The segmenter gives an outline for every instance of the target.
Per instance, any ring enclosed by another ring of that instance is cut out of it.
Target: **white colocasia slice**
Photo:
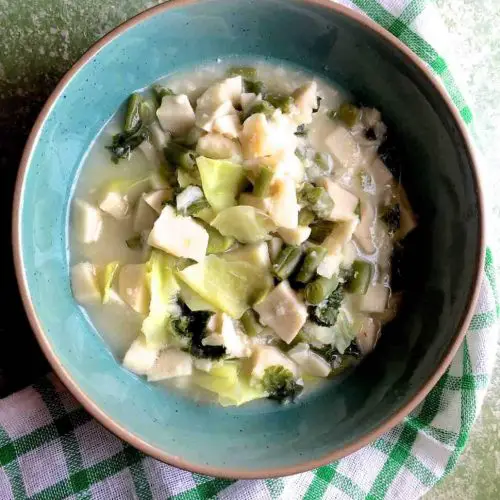
[[[152,208],[159,214],[160,214],[164,207],[167,202],[172,200],[173,194],[171,189],[160,189],[143,194],[143,200]]]
[[[383,313],[387,308],[390,289],[383,284],[376,284],[369,287],[365,295],[361,295],[356,297],[357,304],[360,310],[367,313]]]
[[[239,117],[235,114],[216,117],[213,123],[213,130],[231,139],[237,139],[242,128]]]
[[[162,351],[159,355],[154,365],[147,373],[148,381],[153,382],[175,377],[192,375],[193,369],[193,360],[190,354],[177,349],[168,348]]]
[[[120,193],[111,191],[106,194],[99,204],[99,208],[116,219],[119,220],[126,218],[129,214],[129,210],[130,208],[129,204],[125,199]]]
[[[94,265],[89,262],[81,262],[81,263],[74,265],[71,270],[71,283],[74,299],[81,304],[98,303],[101,299],[101,294],[97,277],[97,273]]]
[[[331,371],[331,366],[326,360],[311,350],[309,344],[305,343],[299,343],[290,350],[287,354],[293,361],[299,365],[300,369],[307,374],[318,377],[327,377]]]
[[[163,96],[161,105],[156,113],[161,126],[164,131],[170,133],[175,136],[182,136],[189,132],[189,130],[195,125],[195,114],[193,109],[187,96],[183,94],[179,95]]]
[[[73,226],[78,240],[83,243],[92,243],[97,241],[101,235],[102,227],[103,224],[102,215],[98,208],[83,200],[76,199],[73,204],[72,217]]]
[[[282,177],[275,180],[271,187],[271,194],[270,198],[271,202],[269,210],[269,215],[278,227],[289,229],[296,229],[298,226],[298,216],[299,208],[296,195],[296,186],[294,180],[288,177]]]
[[[196,148],[197,153],[201,156],[216,160],[227,159],[234,159],[238,161],[241,159],[241,148],[239,142],[219,133],[208,133],[199,139]]]
[[[263,301],[253,307],[259,314],[261,323],[272,328],[278,336],[288,344],[294,339],[304,324],[307,318],[307,308],[292,289],[287,281],[283,281],[269,293]]]
[[[375,252],[375,246],[372,231],[375,221],[375,210],[371,202],[365,200],[360,202],[360,222],[354,233],[354,239],[365,253],[372,254]]]
[[[313,111],[317,106],[317,85],[315,81],[311,81],[298,88],[293,94],[294,102],[296,110],[292,115],[294,120],[297,125],[311,123],[312,119]]]
[[[354,232],[360,220],[356,218],[336,224],[331,233],[324,241],[321,245],[327,249],[327,255],[320,264],[317,269],[317,273],[321,276],[328,278],[330,278],[336,273],[337,273],[343,258],[343,250],[345,246],[352,238]]]
[[[235,77],[228,78],[209,87],[197,100],[196,113],[196,125],[204,130],[208,132],[212,131],[216,119],[226,115],[237,114],[234,106],[240,103],[242,88],[242,79],[240,75]]]
[[[252,377],[256,379],[261,379],[264,375],[266,369],[272,366],[282,366],[291,371],[295,378],[298,374],[298,369],[296,364],[276,347],[265,345],[260,346],[255,346],[252,358]]]
[[[158,213],[145,201],[144,197],[141,197],[138,201],[134,212],[133,219],[133,229],[135,233],[141,233],[142,231],[149,230],[153,227],[154,223],[158,217]]]
[[[118,277],[118,290],[121,298],[133,309],[137,312],[144,315],[148,314],[150,297],[146,276],[147,272],[146,264],[127,264],[120,269]]]
[[[347,169],[354,169],[366,162],[359,145],[347,128],[342,125],[337,125],[332,133],[325,139],[325,143],[330,153],[341,165]]]
[[[133,342],[127,351],[123,360],[123,366],[127,369],[138,375],[146,375],[153,367],[158,356],[159,350],[155,348],[148,347],[144,339],[141,335]]]
[[[298,226],[293,229],[284,228],[282,227],[278,229],[278,233],[285,243],[296,246],[300,245],[308,239],[311,233],[311,228],[308,226]]]
[[[156,221],[148,238],[148,245],[158,248],[177,257],[189,258],[200,262],[205,256],[208,243],[208,232],[191,217],[177,216],[173,207],[166,205],[162,211],[159,218]]]
[[[268,156],[274,154],[275,150],[272,137],[272,130],[264,114],[260,113],[255,113],[245,120],[242,131],[240,135],[240,142],[242,146],[243,154],[245,159],[250,159]]]
[[[217,313],[212,317],[214,318],[212,332],[202,340],[202,344],[207,345],[223,345],[226,349],[227,356],[231,358],[245,358],[250,356],[252,351],[246,336],[236,331],[234,323],[231,317],[224,313]]]
[[[326,177],[322,177],[317,182],[318,185],[323,187],[327,190],[328,194],[335,204],[330,214],[327,219],[334,221],[343,221],[352,219],[356,217],[355,212],[359,202],[359,199],[353,194],[345,189],[337,183]]]

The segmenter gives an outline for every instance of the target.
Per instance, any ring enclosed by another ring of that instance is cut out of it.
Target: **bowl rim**
[[[45,103],[34,124],[24,148],[16,181],[13,203],[12,238],[15,272],[24,308],[39,345],[55,372],[72,394],[94,418],[98,420],[106,429],[146,454],[172,466],[203,475],[233,479],[255,479],[279,477],[304,472],[327,464],[357,451],[397,425],[421,403],[445,372],[463,341],[474,312],[479,295],[485,256],[485,232],[484,199],[474,148],[465,125],[458,111],[444,88],[423,61],[396,37],[363,14],[328,0],[296,0],[306,5],[318,5],[329,9],[355,22],[384,39],[402,53],[407,62],[423,73],[430,84],[439,95],[452,116],[468,155],[477,198],[479,226],[478,246],[479,250],[472,288],[457,333],[450,346],[432,375],[418,390],[411,400],[391,415],[378,427],[362,436],[352,443],[320,457],[291,466],[246,470],[192,464],[178,456],[171,455],[142,439],[114,421],[80,388],[60,362],[52,348],[30,298],[30,293],[24,269],[21,247],[20,211],[25,181],[32,156],[46,118],[72,78],[86,64],[106,45],[134,26],[160,13],[186,5],[198,3],[202,0],[170,0],[169,2],[152,7],[138,14],[119,25],[101,38],[88,49],[61,79]]]

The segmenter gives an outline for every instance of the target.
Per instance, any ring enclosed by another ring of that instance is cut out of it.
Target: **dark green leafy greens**
[[[172,319],[170,325],[172,332],[182,338],[186,338],[189,343],[186,349],[189,353],[198,358],[219,359],[225,355],[226,351],[225,346],[219,346],[203,345],[202,341],[205,335],[206,327],[208,321],[212,313],[205,311],[198,311],[194,312],[189,310],[184,304],[182,308],[183,313],[180,317]]]
[[[296,382],[291,371],[284,367],[279,365],[269,366],[264,372],[264,375],[262,379],[262,385],[265,391],[269,394],[268,398],[282,403],[291,402],[302,392],[303,387]]]
[[[125,117],[123,131],[113,136],[111,145],[105,147],[111,151],[111,158],[114,163],[118,163],[120,159],[128,159],[132,151],[140,145],[147,137],[147,131],[143,124],[140,113],[141,105],[144,102],[141,94],[133,93],[128,100],[126,116]]]
[[[321,326],[333,326],[337,319],[342,301],[344,297],[344,292],[342,287],[338,286],[328,297],[319,304],[315,306],[310,306],[309,311],[310,319]]]
[[[352,366],[356,365],[359,361],[361,357],[361,353],[357,344],[354,340],[348,347],[344,353],[345,354],[340,354],[338,350],[332,345],[326,345],[320,348],[315,347],[311,347],[311,350],[325,359],[330,365],[332,369],[330,376],[336,376]]]

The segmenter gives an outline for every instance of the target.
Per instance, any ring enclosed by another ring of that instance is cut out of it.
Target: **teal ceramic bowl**
[[[19,284],[29,318],[42,348],[60,377],[85,407],[109,429],[145,452],[168,463],[207,475],[246,478],[278,476],[308,470],[353,452],[401,421],[425,396],[445,370],[463,338],[477,297],[484,252],[480,190],[470,146],[458,113],[418,59],[398,41],[365,18],[325,0],[210,0],[170,2],[140,15],[113,31],[87,52],[59,84],[37,120],[22,159],[14,205],[14,250]],[[70,197],[81,163],[94,138],[130,93],[171,72],[206,62],[235,56],[268,58],[295,64],[347,88],[360,100],[381,109],[404,157],[403,181],[419,219],[419,229],[413,239],[413,256],[406,305],[396,321],[387,328],[376,350],[353,373],[293,405],[281,406],[266,401],[230,410],[199,403],[146,382],[121,368],[71,295],[68,265],[68,219]]]

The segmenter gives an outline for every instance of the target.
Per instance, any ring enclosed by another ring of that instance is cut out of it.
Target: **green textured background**
[[[108,31],[134,14],[159,3],[140,0],[117,0],[113,2],[102,0],[0,0],[0,171],[2,175],[0,185],[0,223],[4,230],[6,244],[2,248],[3,265],[2,274],[4,290],[17,290],[12,268],[9,239],[12,196],[16,173],[23,145],[39,110],[59,79],[90,45]],[[468,90],[476,116],[476,125],[488,163],[492,166],[488,174],[493,186],[500,186],[500,86],[500,0],[435,0],[450,33],[450,45],[456,53],[460,75]],[[500,499],[500,378],[497,374],[494,379],[480,417],[474,428],[469,444],[454,474],[438,485],[426,498],[438,500],[451,499]],[[30,383],[49,370],[26,322],[18,294],[13,292],[3,299],[3,321],[0,325],[0,335],[4,342],[0,349],[0,398]],[[493,212],[500,217],[500,201],[492,197]],[[500,231],[494,231],[495,249],[500,249]]]

